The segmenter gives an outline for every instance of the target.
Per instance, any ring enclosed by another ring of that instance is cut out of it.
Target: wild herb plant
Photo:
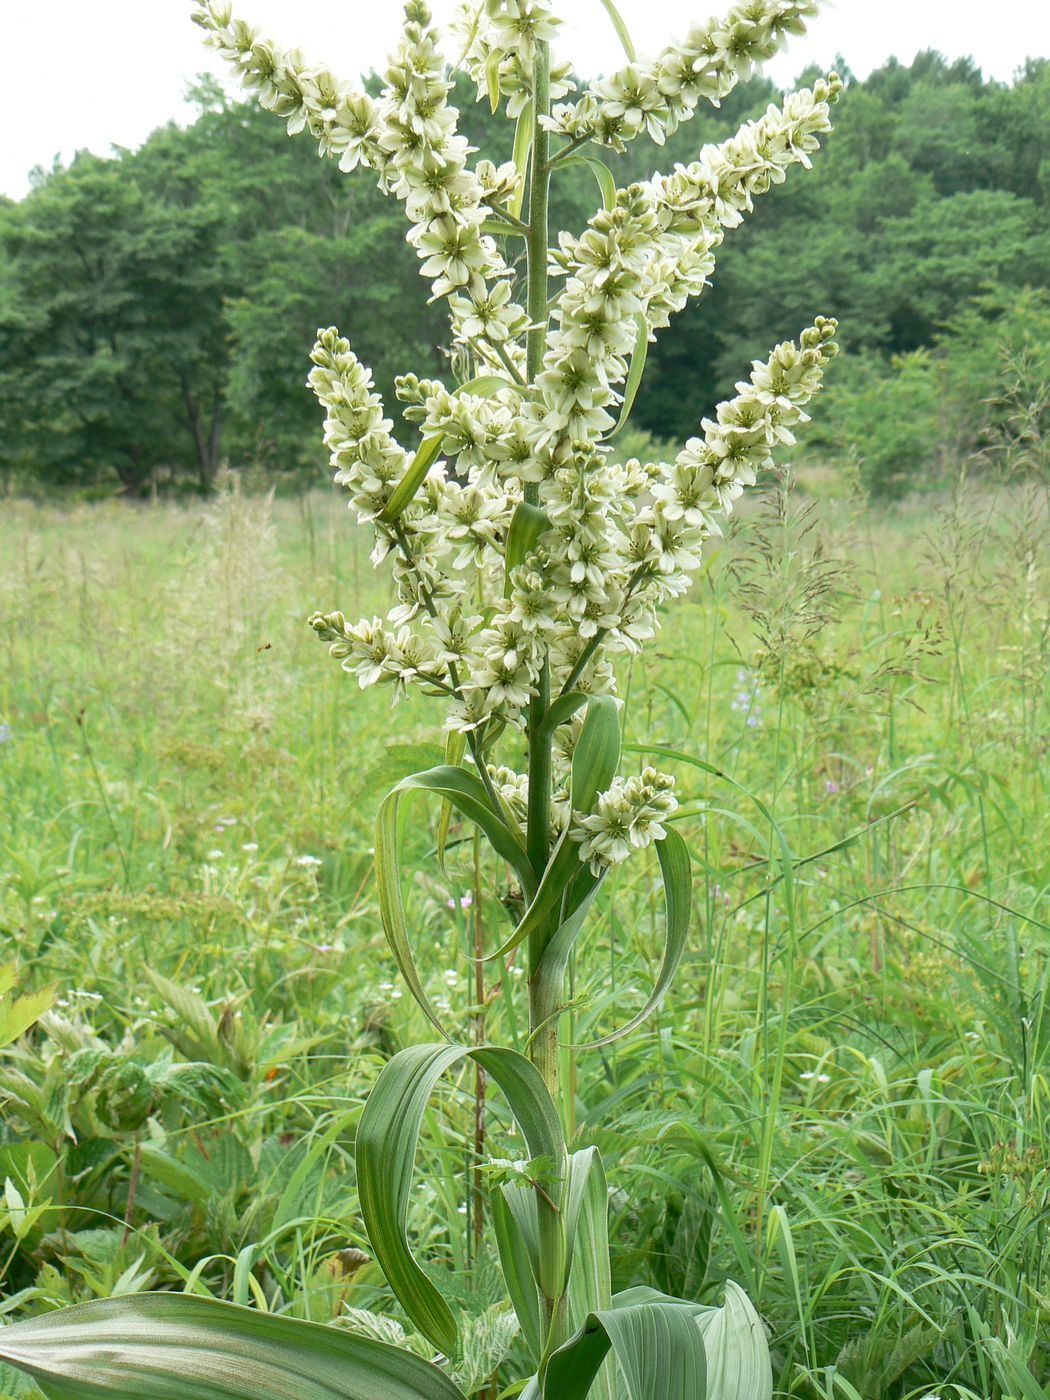
[[[611,1295],[606,1174],[597,1149],[571,1144],[573,1056],[618,1040],[645,1022],[666,997],[686,946],[693,894],[687,845],[675,829],[675,777],[649,766],[623,774],[615,658],[639,653],[700,570],[705,545],[800,421],[836,349],[834,321],[821,318],[762,360],[670,463],[614,462],[610,443],[627,423],[650,342],[710,282],[717,248],[762,194],[815,151],[841,84],[834,73],[669,173],[620,190],[596,149],[619,149],[643,132],[659,143],[707,101],[717,102],[817,10],[816,0],[748,0],[648,61],[638,60],[612,3],[604,0],[631,61],[569,102],[571,70],[550,60],[558,20],[544,0],[487,0],[462,6],[454,39],[460,63],[492,106],[516,121],[513,161],[472,163],[427,5],[408,0],[404,33],[375,98],[261,38],[221,0],[208,0],[194,12],[212,44],[294,135],[306,130],[344,171],[366,167],[404,204],[423,275],[450,311],[452,386],[406,373],[396,382],[405,420],[420,430],[414,451],[399,444],[368,370],[335,328],[319,332],[310,383],[326,412],[325,439],[359,521],[375,533],[374,565],[390,564],[398,601],[388,615],[352,623],[340,612],[315,613],[310,625],[360,686],[387,685],[397,701],[413,687],[443,702],[446,762],[401,780],[379,805],[374,860],[383,928],[406,984],[441,1040],[399,1051],[383,1068],[361,1116],[354,1154],[362,1215],[373,1252],[408,1319],[437,1357],[457,1358],[460,1331],[438,1276],[419,1266],[408,1239],[416,1151],[430,1098],[444,1074],[472,1060],[505,1096],[525,1150],[488,1168],[486,1197],[504,1280],[530,1360],[515,1394],[561,1400],[590,1396],[636,1400],[757,1400],[772,1393],[769,1356],[760,1320],[741,1290],[730,1284],[724,1308],[707,1308],[642,1287]],[[369,1337],[242,1311],[184,1294],[109,1300],[14,1326],[2,1334],[0,1352],[57,1397],[100,1393],[177,1396],[339,1395],[375,1399],[463,1395],[449,1374],[415,1352]],[[528,1052],[457,1039],[426,992],[402,903],[399,831],[404,800],[417,793],[442,803],[439,857],[447,847],[453,813],[490,846],[510,926],[495,948],[474,950],[482,966],[527,958]],[[573,960],[590,909],[610,872],[650,846],[657,852],[664,893],[664,946],[652,993],[637,1016],[588,1047],[561,1042]],[[582,234],[549,235],[547,201],[557,172],[582,159],[594,173],[602,203]],[[763,1141],[764,1181],[773,1142]]]

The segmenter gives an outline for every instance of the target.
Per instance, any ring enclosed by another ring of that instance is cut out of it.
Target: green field
[[[721,775],[675,760],[700,912],[685,966],[664,1008],[633,1038],[578,1061],[576,1139],[599,1144],[611,1176],[615,1280],[715,1302],[727,1277],[746,1288],[769,1326],[778,1394],[829,1400],[1004,1400],[1050,1393],[1050,1015],[1044,1014],[1049,944],[1050,539],[1046,491],[975,489],[878,510],[814,473],[807,493],[772,494],[750,510],[624,686],[628,740],[671,746]],[[370,617],[389,597],[341,503],[320,493],[295,502],[227,491],[209,506],[98,505],[60,509],[5,501],[0,523],[0,927],[25,989],[55,984],[58,1001],[31,1036],[0,1054],[0,1309],[7,1313],[186,1281],[202,1291],[325,1321],[368,1307],[396,1316],[360,1228],[353,1169],[354,1121],[378,1068],[396,1046],[433,1037],[398,985],[379,922],[371,876],[372,821],[379,798],[399,776],[441,759],[437,717],[420,697],[395,708],[339,671],[304,623],[315,606]],[[526,1018],[517,965],[500,982],[489,964],[482,1005],[469,952],[499,936],[505,875],[451,837],[444,878],[433,860],[437,813],[419,804],[408,811],[406,903],[435,1001],[451,1019],[520,1046]],[[476,1228],[484,1184],[473,1178],[474,1070],[433,1109],[411,1217],[418,1242],[474,1317],[463,1364],[468,1393],[493,1398],[524,1372],[500,1312],[497,1273]],[[572,1035],[583,1042],[611,1030],[643,1002],[660,948],[655,857],[606,882],[574,993]],[[484,1132],[497,1157],[507,1124],[498,1099],[488,1100]],[[37,1394],[0,1366],[0,1396]]]

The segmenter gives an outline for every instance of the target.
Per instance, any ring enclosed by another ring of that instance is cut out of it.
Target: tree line
[[[68,167],[36,173],[25,200],[0,203],[0,478],[9,490],[209,489],[222,462],[293,477],[324,466],[316,407],[304,384],[316,327],[336,323],[375,372],[390,407],[394,375],[406,369],[447,374],[445,317],[427,304],[413,253],[397,235],[403,213],[362,174],[344,175],[273,117],[203,78],[194,90],[197,120],[157,130],[140,149],[102,158],[82,152]],[[743,227],[726,235],[711,288],[651,348],[646,382],[631,423],[657,440],[681,440],[775,340],[792,336],[818,312],[839,317],[844,344],[810,449],[856,460],[870,490],[887,493],[909,488],[1010,434],[1019,412],[1029,437],[1045,429],[1050,369],[1050,60],[1031,60],[1009,85],[984,79],[977,65],[929,52],[907,65],[892,60],[862,82],[849,76],[820,165],[767,194]],[[661,150],[638,140],[621,156],[605,156],[619,184],[694,158],[703,143],[722,140],[780,95],[770,82],[756,78],[676,132]],[[580,229],[599,196],[590,170],[577,164],[558,177],[553,213],[557,227]],[[497,161],[510,158],[511,127],[463,94],[464,129],[478,149]]]

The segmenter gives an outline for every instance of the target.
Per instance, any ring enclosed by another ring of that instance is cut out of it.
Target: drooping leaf
[[[471,1049],[452,1045],[422,1045],[399,1052],[384,1067],[368,1099],[359,1124],[356,1147],[358,1186],[362,1216],[371,1246],[389,1284],[415,1326],[446,1354],[453,1353],[457,1338],[456,1320],[436,1285],[414,1259],[407,1238],[407,1218],[418,1139],[427,1102],[442,1075],[466,1058],[474,1059],[500,1087],[521,1130],[531,1157],[552,1163],[556,1174],[562,1172],[565,1150],[558,1111],[537,1069],[524,1056],[505,1048],[487,1047]],[[558,1211],[537,1192],[541,1252],[554,1271],[564,1259],[564,1232]]]
[[[644,315],[636,313],[636,336],[624,391],[624,395],[618,420],[606,437],[607,442],[617,436],[627,424],[641,383],[647,358],[649,339],[649,330]]]
[[[491,807],[482,782],[476,774],[460,767],[440,766],[405,778],[388,793],[377,813],[375,833],[375,862],[380,914],[386,937],[403,976],[417,1002],[437,1029],[446,1034],[426,994],[416,966],[407,930],[402,899],[398,847],[398,807],[403,796],[413,792],[431,793],[450,803],[463,815],[480,827],[497,853],[512,865],[528,892],[534,887],[533,875],[523,844],[502,818]]]
[[[517,119],[513,148],[512,158],[519,177],[519,183],[508,204],[508,212],[515,218],[520,217],[525,191],[525,179],[534,135],[533,108],[532,100],[528,99]]]
[[[613,0],[600,0],[609,15],[628,60],[633,64],[636,60],[636,52],[627,27]]]
[[[656,844],[663,880],[665,903],[665,937],[663,954],[653,991],[642,1009],[626,1023],[610,1034],[576,1049],[593,1049],[609,1045],[631,1033],[645,1022],[662,1003],[673,981],[685,949],[691,917],[692,891],[690,860],[687,845],[674,829],[668,829],[664,838]]]
[[[462,1393],[442,1371],[417,1355],[337,1329],[186,1294],[154,1293],[93,1301],[0,1328],[0,1358],[33,1376],[49,1400],[96,1400],[108,1396],[129,1400],[317,1400],[463,1400]]]
[[[579,1331],[550,1358],[543,1387],[544,1400],[588,1400],[594,1380],[610,1352],[616,1359],[629,1400],[706,1400],[708,1393],[705,1348],[697,1323],[698,1307],[643,1290],[629,1290],[613,1299],[611,1307],[590,1312]]]
[[[578,165],[588,168],[596,180],[605,210],[614,209],[617,192],[615,179],[611,170],[606,163],[596,158],[573,155],[564,158],[557,163],[559,167]]]

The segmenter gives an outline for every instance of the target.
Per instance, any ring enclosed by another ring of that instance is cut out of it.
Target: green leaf
[[[543,1386],[544,1400],[588,1400],[593,1383],[610,1351],[618,1363],[629,1400],[704,1400],[708,1394],[705,1348],[696,1322],[698,1307],[643,1290],[631,1290],[614,1298],[611,1307],[590,1312],[576,1335],[551,1356]]]
[[[612,0],[600,0],[609,15],[627,57],[632,64],[636,61],[636,52],[625,23]]]
[[[580,737],[573,752],[571,797],[573,810],[591,812],[598,795],[610,787],[619,766],[621,746],[619,705],[611,695],[590,698]]]
[[[519,184],[508,205],[508,212],[516,218],[520,218],[525,190],[525,178],[534,135],[533,110],[532,100],[529,98],[519,115],[515,130],[512,158],[519,176]]]
[[[597,158],[573,155],[558,161],[558,168],[579,165],[587,167],[595,178],[602,199],[603,209],[608,210],[615,208],[617,192],[615,177],[606,163]]]
[[[596,1153],[591,1165],[575,1231],[571,1241],[572,1253],[567,1295],[570,1325],[575,1329],[582,1327],[590,1313],[607,1309],[612,1305],[608,1223],[608,1189],[605,1171],[600,1155]],[[618,1400],[615,1365],[613,1358],[607,1358],[588,1391],[588,1400]]]
[[[507,537],[505,556],[505,580],[504,595],[509,598],[511,590],[511,573],[520,566],[535,548],[539,540],[550,528],[550,521],[544,508],[522,501],[516,506]]]
[[[696,1320],[706,1350],[709,1392],[713,1400],[772,1400],[772,1372],[765,1332],[759,1317],[747,1296],[733,1281],[727,1282],[724,1307],[703,1313]]]
[[[676,831],[668,829],[665,836],[656,846],[663,878],[666,918],[664,950],[654,989],[644,1007],[624,1025],[610,1034],[588,1044],[574,1047],[578,1049],[595,1049],[609,1045],[628,1035],[644,1023],[662,1003],[673,981],[685,949],[691,916],[692,890],[690,859],[686,844]]]
[[[649,340],[649,329],[644,315],[640,312],[635,315],[637,331],[619,417],[615,425],[604,440],[609,441],[616,437],[626,425],[631,414],[644,371],[647,356]]]
[[[560,1175],[566,1157],[559,1113],[537,1069],[523,1056],[507,1048],[485,1047],[472,1049],[450,1045],[422,1045],[401,1051],[386,1064],[369,1096],[359,1124],[356,1145],[357,1178],[361,1212],[371,1246],[389,1284],[415,1326],[448,1356],[455,1350],[458,1332],[456,1321],[440,1291],[413,1258],[407,1239],[407,1215],[419,1135],[428,1100],[442,1075],[466,1058],[473,1059],[502,1089],[532,1157],[551,1161]],[[535,1192],[542,1254],[556,1265],[564,1260],[564,1236],[561,1218],[552,1204]]]
[[[10,1044],[21,1037],[53,1004],[57,989],[52,985],[16,998],[9,995],[16,976],[14,965],[0,969],[0,1047]]]
[[[436,1028],[446,1034],[425,992],[415,964],[407,932],[401,890],[398,845],[398,810],[402,796],[412,792],[429,792],[451,803],[460,813],[479,826],[494,848],[516,871],[526,891],[532,891],[535,883],[523,844],[502,818],[492,810],[482,782],[476,774],[460,767],[440,766],[405,778],[390,791],[379,807],[375,831],[375,863],[380,913],[385,935],[403,976],[417,1002]]]
[[[483,234],[498,238],[509,237],[528,238],[528,233],[526,228],[513,225],[497,217],[483,219],[479,229]]]
[[[571,720],[578,710],[586,704],[590,698],[585,692],[574,691],[557,697],[546,712],[540,726],[538,733],[539,740],[543,742],[552,737],[559,726]]]
[[[380,514],[380,519],[389,523],[397,520],[414,498],[434,463],[440,455],[444,439],[439,432],[423,440],[413,457],[403,477],[394,490]],[[511,381],[496,375],[478,376],[457,388],[453,393],[454,397],[463,393],[472,393],[482,397],[490,397],[502,389],[515,388]]]
[[[498,108],[501,94],[500,85],[500,75],[499,71],[503,56],[502,50],[497,46],[490,53],[485,66],[486,83],[491,111],[494,115]]]
[[[535,1280],[536,1270],[532,1262],[529,1244],[523,1236],[506,1193],[519,1188],[502,1186],[490,1194],[490,1212],[505,1285],[521,1327],[521,1331],[535,1364],[539,1364],[543,1349],[543,1334],[541,1320],[540,1297]]]
[[[463,1400],[462,1393],[439,1369],[414,1354],[337,1329],[185,1294],[153,1293],[89,1302],[0,1328],[0,1357],[35,1377],[48,1400],[97,1400],[108,1395],[127,1400],[321,1400]]]
[[[451,730],[446,737],[444,759],[444,766],[459,767],[465,755],[467,742],[465,734],[461,731]],[[436,845],[438,862],[444,868],[447,843],[453,810],[451,802],[446,799],[441,803]]]
[[[392,522],[399,518],[415,496],[432,466],[439,456],[443,445],[443,436],[438,432],[423,440],[415,453],[404,475],[393,492],[380,514],[380,520]]]

